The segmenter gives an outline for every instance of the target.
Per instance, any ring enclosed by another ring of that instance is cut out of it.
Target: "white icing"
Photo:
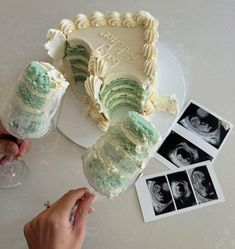
[[[155,44],[153,43],[145,43],[143,49],[143,53],[144,57],[149,58],[147,59],[154,57],[155,57],[156,53],[156,51]]]
[[[123,25],[125,27],[131,28],[129,27],[134,27],[138,26],[138,24],[134,19],[132,14],[128,12],[126,13],[121,16]]]
[[[154,112],[155,108],[155,107],[151,100],[148,100],[144,106],[143,107],[142,111],[144,115],[149,115]]]
[[[146,21],[150,18],[151,18],[151,16],[148,12],[142,11],[138,11],[140,12],[137,12],[134,16],[138,24],[143,25],[145,25]]]
[[[78,14],[74,19],[73,21],[75,26],[76,26],[78,30],[82,29],[86,29],[86,28],[90,27],[90,22],[87,16],[83,14]]]
[[[66,19],[62,19],[64,20],[61,20],[59,29],[66,35],[67,35],[73,32],[76,28],[74,24],[71,20]]]
[[[40,63],[47,71],[51,84],[50,98],[45,107],[45,111],[48,112],[48,117],[51,118],[53,117],[60,103],[60,101],[66,90],[69,84],[67,80],[64,77],[59,71],[55,69],[55,67],[48,63],[40,62]]]
[[[151,59],[147,59],[145,62],[144,69],[144,71],[148,77],[152,80],[153,80],[155,76],[156,64],[155,60]]]
[[[109,12],[106,17],[100,12],[94,12],[89,18],[85,15],[81,14],[77,15],[72,21],[65,19],[61,21],[60,30],[63,34],[68,35],[67,40],[71,43],[78,37],[89,43],[87,44],[92,44],[93,48],[99,50],[106,61],[110,69],[108,73],[116,73],[122,71],[128,71],[137,76],[144,85],[146,81],[144,74],[142,73],[147,73],[147,78],[154,79],[152,70],[154,69],[151,63],[147,62],[145,64],[144,59],[148,59],[155,56],[154,46],[153,48],[145,44],[145,42],[154,44],[154,40],[157,36],[155,30],[153,31],[156,27],[156,23],[151,15],[143,11],[135,13],[134,15],[128,12],[120,16],[119,12]],[[49,40],[45,47],[48,49],[48,54],[54,58],[59,59],[64,55],[64,37],[57,36],[58,43],[54,42],[51,46]],[[87,29],[90,25],[96,27],[101,27],[105,25],[103,33],[106,33],[103,37],[103,41],[101,41],[92,27]],[[112,29],[120,25],[129,28],[125,34],[125,29],[115,30]],[[142,36],[143,28],[136,25],[142,25],[147,28],[144,35],[145,37],[145,41],[141,38]],[[88,31],[83,35],[82,31]],[[113,27],[109,29],[108,25]],[[78,34],[76,30],[80,30]],[[141,55],[141,50],[144,53]],[[144,71],[141,70],[144,66]],[[149,66],[149,69],[145,68]],[[53,50],[57,52],[56,54]]]
[[[103,83],[104,82],[97,77],[98,76],[91,75],[90,78],[89,76],[85,82],[85,87],[88,95],[89,95],[93,102],[95,104],[96,104],[98,100],[99,102],[99,95],[100,89]]]
[[[156,110],[161,111],[167,112],[171,114],[176,115],[178,112],[178,106],[175,95],[170,95],[172,96],[158,96],[155,103]]]
[[[144,40],[148,43],[152,43],[156,40],[157,36],[157,32],[156,34],[155,30],[150,29],[146,29],[144,33]]]
[[[146,27],[144,28],[152,29],[156,31],[157,32],[158,25],[158,21],[157,20],[152,18],[148,18],[145,22],[144,26]]]
[[[79,14],[71,21],[66,19],[61,21],[60,30],[56,33],[54,30],[55,35],[48,36],[48,40],[47,44],[48,54],[54,58],[62,59],[63,55],[65,40],[73,47],[74,45],[81,44],[87,48],[91,54],[88,69],[88,73],[89,77],[85,84],[89,99],[85,96],[79,96],[84,99],[88,100],[89,110],[91,117],[98,121],[98,126],[106,130],[110,121],[106,110],[99,101],[98,95],[100,87],[106,80],[104,79],[108,76],[121,75],[118,77],[123,77],[126,71],[133,78],[134,77],[144,90],[156,81],[156,45],[155,43],[158,38],[158,33],[157,31],[158,23],[148,12],[140,11],[134,14],[127,12],[122,15],[115,11],[110,12],[106,15],[100,12],[96,11],[88,17],[83,14]],[[159,109],[164,109],[162,102],[159,99],[157,100],[156,88],[152,91],[156,94],[150,94],[145,100],[143,104],[143,112],[147,114],[151,114],[159,103]],[[167,101],[163,101],[168,107],[164,107],[171,112],[176,112],[173,104],[170,108]],[[64,58],[65,68],[69,69],[69,58]],[[72,77],[72,73],[65,70],[66,74]],[[55,42],[55,36],[58,41]]]
[[[66,41],[66,37],[61,31],[53,29],[50,29],[47,34],[47,44],[46,42],[45,47],[48,51],[48,55],[54,59],[56,61],[58,61],[64,57],[64,53]]]
[[[92,13],[90,17],[89,18],[92,26],[97,27],[106,26],[107,24],[105,16],[100,12],[96,11],[97,12]]]
[[[110,12],[109,14],[108,12],[106,19],[107,17],[107,22],[109,26],[120,26],[118,27],[122,26],[122,22],[120,14],[117,12]]]
[[[89,64],[88,66],[88,70],[91,75],[97,75],[99,77],[103,78],[105,76],[106,68],[106,64],[104,59],[98,51],[94,51],[90,58]]]

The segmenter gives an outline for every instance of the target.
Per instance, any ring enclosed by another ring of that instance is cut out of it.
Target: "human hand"
[[[86,226],[87,214],[93,211],[91,204],[95,197],[96,196],[92,194],[85,188],[75,190],[71,190],[60,199],[48,208],[41,213],[35,218],[24,226],[24,232],[28,245],[29,249],[80,249],[84,241],[86,232]],[[77,208],[75,212],[74,221],[72,225],[69,220],[71,211],[77,203]]]
[[[0,158],[0,165],[3,165],[9,162],[11,156],[15,156],[13,157],[18,160],[28,152],[31,148],[31,142],[30,142],[27,140],[20,140],[10,135],[5,129],[2,124],[1,119],[0,122],[0,154],[3,154],[3,156],[4,157]]]

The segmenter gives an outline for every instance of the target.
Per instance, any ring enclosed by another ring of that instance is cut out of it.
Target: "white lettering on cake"
[[[104,44],[97,48],[97,51],[99,51],[103,57],[107,59],[107,61],[110,65],[110,69],[111,68],[117,65],[117,63],[118,65],[120,61],[113,56],[109,53],[109,49],[112,47],[108,44]]]
[[[106,32],[101,32],[100,31],[99,36],[105,39],[106,43],[97,48],[98,51],[102,53],[101,54],[109,60],[111,64],[111,67],[113,67],[120,63],[120,62],[117,57],[121,55],[122,53],[126,54],[126,62],[129,63],[133,63],[137,60],[138,56],[141,56],[141,53],[136,52],[132,50],[132,49],[125,45],[125,43],[121,41],[116,37],[111,34],[112,33]],[[111,55],[111,51],[112,49],[112,53]]]

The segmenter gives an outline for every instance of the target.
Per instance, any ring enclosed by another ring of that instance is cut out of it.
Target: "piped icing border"
[[[159,22],[146,11],[140,11],[133,14],[129,12],[122,14],[115,11],[110,12],[105,15],[97,10],[89,16],[80,13],[71,20],[67,19],[61,20],[59,27],[59,29],[50,29],[47,34],[47,42],[44,47],[48,50],[48,55],[53,58],[57,64],[62,64],[61,62],[65,54],[65,49],[67,37],[68,35],[77,30],[82,30],[91,27],[103,27],[107,26],[114,27],[123,27],[130,28],[140,26],[144,27],[144,43],[142,51],[143,58],[145,59],[143,71],[147,78],[145,82],[150,88],[148,97],[143,104],[142,114],[149,116],[155,109],[159,111],[166,111],[172,114],[176,114],[178,111],[178,107],[174,96],[158,96],[156,89],[157,82],[156,77],[157,66],[156,65],[156,58],[157,52],[156,43],[159,37],[158,28]],[[86,90],[89,97],[84,99],[87,101],[87,111],[90,115],[92,119],[96,120],[100,129],[104,131],[109,127],[110,122],[108,115],[99,98],[99,92],[103,83],[104,85],[105,62],[103,58],[95,49],[92,53],[88,66],[89,75],[85,83]]]
[[[158,26],[158,21],[146,11],[140,11],[133,14],[129,12],[122,14],[114,11],[110,12],[105,15],[99,11],[95,11],[89,17],[83,14],[79,14],[72,19],[74,20],[64,19],[60,21],[59,29],[49,29],[47,36],[47,42],[44,47],[48,50],[48,54],[56,61],[62,59],[65,55],[64,50],[67,36],[76,30],[86,29],[90,27],[102,27],[106,26],[117,27],[123,27],[130,28],[139,26],[143,26],[145,30],[144,33],[144,44],[142,54],[145,59],[144,67],[143,70],[145,74],[150,81],[154,81],[156,74],[156,64],[155,57],[157,52],[155,44],[158,39],[159,35],[157,30]]]

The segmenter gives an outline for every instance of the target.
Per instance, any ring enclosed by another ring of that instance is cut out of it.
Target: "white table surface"
[[[89,14],[96,10],[105,11],[116,10],[121,12],[147,10],[160,21],[160,42],[170,49],[180,63],[185,77],[187,88],[186,100],[191,98],[211,109],[231,122],[235,124],[234,97],[235,88],[234,71],[235,45],[235,0],[190,0],[165,1],[155,0],[141,1],[121,0],[117,1],[111,0],[65,0],[38,1],[34,0],[0,0],[0,111],[19,74],[31,60],[50,61],[43,47],[47,30],[52,27],[57,27],[59,22],[63,18],[71,18],[78,13]],[[117,249],[121,248],[132,249],[136,248],[157,249],[230,249],[235,248],[235,209],[234,184],[235,174],[234,131],[227,141],[213,165],[225,196],[227,202],[220,204],[145,224],[143,220],[136,193],[134,187],[130,192],[112,200],[98,198],[94,205],[96,212],[89,217],[86,240],[83,249]],[[0,191],[0,249],[20,249],[27,248],[23,233],[23,225],[44,208],[43,203],[48,200],[53,202],[70,189],[88,185],[81,171],[81,155],[84,150],[70,141],[59,132],[55,131],[51,135],[40,140],[33,142],[33,148],[24,159],[30,167],[30,175],[24,185],[17,189]],[[159,172],[167,169],[151,160],[144,174]]]

